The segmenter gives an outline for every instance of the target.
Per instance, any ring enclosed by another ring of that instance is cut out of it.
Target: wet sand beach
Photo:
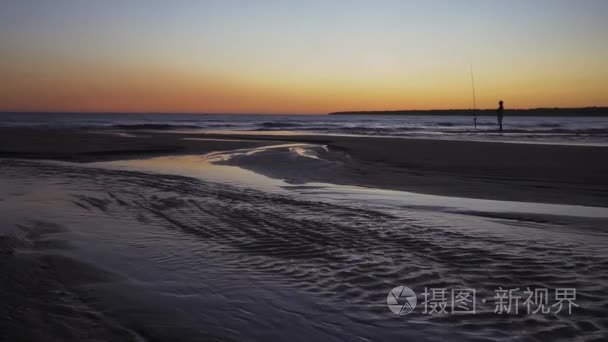
[[[0,128],[0,157],[48,159],[83,162],[167,155],[204,154],[209,152],[294,143],[307,143],[315,145],[325,164],[308,167],[299,164],[311,161],[304,158],[294,163],[288,148],[266,150],[261,153],[249,154],[229,159],[226,163],[244,167],[263,174],[295,183],[320,182],[411,191],[439,195],[534,202],[608,206],[608,171],[607,146],[532,144],[376,137],[356,137],[325,135],[253,134],[228,133],[224,134],[181,133],[156,131],[68,130],[48,130],[17,128]]]
[[[608,332],[607,275],[608,219],[606,147],[545,145],[361,137],[174,133],[153,131],[120,131],[45,130],[2,128],[0,136],[0,267],[2,300],[0,326],[6,340],[107,340],[118,341],[293,340],[362,341],[377,340],[470,341],[521,340],[539,341],[602,340]],[[479,307],[474,315],[430,315],[422,313],[420,300],[414,313],[404,316],[395,315],[386,306],[389,290],[400,285],[411,287],[419,296],[427,288],[476,288]],[[496,315],[493,299],[497,288],[576,288],[578,296],[574,313]]]

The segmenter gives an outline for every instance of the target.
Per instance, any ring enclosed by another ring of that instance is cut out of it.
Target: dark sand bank
[[[319,167],[319,163],[306,167],[294,162],[293,157],[278,150],[269,150],[260,154],[239,157],[226,161],[273,177],[285,178],[295,183],[314,181],[402,190],[441,195],[533,202],[576,204],[594,206],[608,206],[608,154],[608,147],[592,146],[576,146],[439,140],[363,137],[322,136],[280,136],[281,141],[307,142],[327,145],[327,151],[320,150],[319,157],[327,162]],[[228,135],[236,139],[247,139],[252,137],[245,135]],[[255,139],[280,139],[275,136],[255,136]]]
[[[123,327],[92,308],[82,296],[74,290],[91,284],[112,282],[122,280],[119,276],[73,258],[65,257],[57,252],[72,248],[65,240],[53,236],[58,233],[63,232],[66,228],[53,223],[41,221],[32,221],[26,224],[19,224],[11,231],[4,225],[0,230],[0,341],[80,341],[93,339],[100,341],[133,341],[139,338],[138,334]]]
[[[81,162],[179,154],[201,154],[292,142],[304,142],[327,146],[327,150],[320,149],[317,160],[296,159],[285,149],[274,149],[225,161],[272,177],[283,178],[293,183],[320,182],[404,190],[431,194],[517,201],[574,204],[593,206],[608,206],[608,147],[594,146],[576,146],[416,139],[306,135],[192,134],[165,132],[134,132],[118,134],[111,132],[90,132],[74,130],[59,131],[24,129],[0,129],[0,157],[19,158],[55,159]]]
[[[219,150],[226,150],[267,145],[267,142],[251,140],[245,141],[228,141],[224,140],[208,141],[184,140],[185,135],[176,133],[144,132],[134,134],[111,131],[94,131],[74,129],[56,129],[52,130],[31,128],[0,128],[0,158],[14,158],[45,159],[82,162],[131,158],[159,155],[186,154],[201,154]]]

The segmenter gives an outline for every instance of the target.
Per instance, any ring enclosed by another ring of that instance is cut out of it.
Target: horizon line
[[[151,111],[6,111],[0,110],[0,114],[109,114],[113,115],[126,114],[132,114],[136,115],[141,114],[166,115],[328,115],[338,113],[358,113],[399,112],[422,112],[445,111],[480,111],[493,110],[496,108],[493,107],[489,108],[479,108],[475,109],[469,108],[430,109],[390,109],[368,110],[344,110],[321,113],[263,113],[247,112],[243,113],[233,112],[189,112]],[[593,106],[573,107],[530,107],[506,108],[505,111],[513,110],[517,111],[536,110],[560,110],[601,109],[608,109],[608,106],[601,106],[591,105]]]

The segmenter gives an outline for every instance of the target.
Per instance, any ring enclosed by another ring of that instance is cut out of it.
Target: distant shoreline
[[[475,114],[479,116],[496,116],[496,109],[479,109],[474,111],[470,109],[448,109],[446,110],[400,110],[378,111],[344,111],[327,113],[330,115],[406,115],[429,116],[469,116]],[[505,109],[505,116],[553,116],[568,117],[585,116],[608,117],[608,107],[585,107],[583,108],[543,108],[521,109]]]

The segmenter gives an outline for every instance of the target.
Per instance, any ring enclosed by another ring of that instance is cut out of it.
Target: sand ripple
[[[608,332],[607,249],[608,239],[601,229],[590,229],[553,222],[437,212],[415,209],[393,212],[302,200],[288,195],[269,194],[176,176],[156,176],[134,172],[100,170],[29,162],[1,161],[2,173],[66,181],[66,200],[74,217],[112,217],[125,223],[120,237],[117,230],[96,233],[114,243],[128,244],[147,257],[169,268],[191,267],[179,245],[171,245],[171,239],[189,239],[192,259],[203,254],[229,272],[248,274],[257,279],[266,279],[322,299],[326,308],[336,305],[348,308],[344,313],[352,325],[363,325],[378,339],[398,337],[384,328],[414,324],[439,331],[452,331],[463,339],[492,339],[569,340],[577,338],[601,340]],[[476,288],[479,298],[493,298],[495,288],[573,287],[577,289],[580,308],[572,315],[522,315],[498,316],[493,313],[494,306],[488,304],[475,315],[427,316],[418,312],[404,318],[390,314],[385,305],[386,293],[396,285],[405,285],[421,293],[425,287]],[[309,312],[311,320],[323,320],[324,312]],[[428,330],[425,336],[432,340],[434,330]]]

